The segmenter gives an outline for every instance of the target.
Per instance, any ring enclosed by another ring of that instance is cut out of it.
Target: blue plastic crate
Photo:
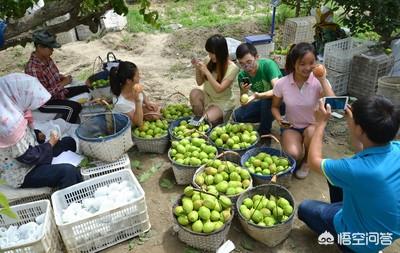
[[[245,41],[248,43],[256,45],[259,44],[267,44],[272,42],[272,37],[270,35],[266,34],[263,34],[259,35],[253,35],[245,37]]]

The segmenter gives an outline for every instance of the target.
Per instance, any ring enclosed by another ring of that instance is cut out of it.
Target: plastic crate
[[[101,160],[90,162],[95,165],[95,167],[83,169],[81,169],[81,173],[84,179],[85,180],[104,175],[117,171],[124,169],[131,169],[129,155],[125,154],[115,162],[107,163],[109,162],[99,161]]]
[[[313,16],[305,16],[307,17],[290,18],[286,19],[284,25],[282,41],[282,46],[285,47],[295,43],[306,42],[310,43],[314,41],[314,37],[315,33],[314,25],[316,24],[316,18]]]
[[[383,76],[387,75],[391,70],[394,64],[394,59],[393,54],[389,56],[383,53],[378,54],[372,51],[368,52],[360,55],[354,56],[353,61],[348,88],[348,92],[349,94],[358,98],[365,96],[375,95],[377,91],[378,85],[378,79]]]
[[[53,189],[48,187],[32,188],[15,188],[5,185],[0,185],[0,192],[1,192],[6,196],[8,200],[10,205],[17,205],[21,204],[35,201],[39,200],[46,199],[50,200]]]
[[[324,63],[326,67],[332,70],[339,72],[350,72],[352,59],[354,55],[358,55],[367,51],[370,46],[374,45],[374,42],[368,41],[364,41],[350,37],[343,39],[326,43],[324,49]]]
[[[337,72],[333,70],[327,69],[327,78],[329,81],[336,96],[337,95],[343,95],[347,94],[348,86],[350,75],[350,73],[349,72],[343,73]]]
[[[72,253],[79,252],[97,252],[145,232],[150,229],[150,225],[145,198],[145,193],[131,170],[124,169],[113,173],[94,178],[58,191],[52,195],[52,203],[54,208],[55,220],[65,245],[68,252]],[[101,187],[110,185],[112,183],[119,183],[125,180],[134,186],[136,198],[132,202],[122,206],[98,213],[90,217],[74,222],[64,224],[61,219],[63,210],[67,208],[72,202],[82,202],[83,199],[93,197],[94,192]]]
[[[270,35],[266,34],[263,34],[259,35],[253,35],[245,37],[245,41],[248,43],[252,44],[256,47],[258,55],[262,58],[268,58],[269,54],[273,51],[274,51],[274,44]]]
[[[0,252],[7,253],[55,253],[62,252],[62,246],[61,239],[57,230],[55,223],[51,206],[49,200],[39,200],[39,201],[13,206],[11,207],[14,212],[18,215],[19,219],[16,220],[0,214],[0,227],[8,227],[12,225],[16,226],[20,226],[27,223],[31,222],[35,222],[35,218],[41,214],[45,213],[44,225],[42,229],[42,233],[39,239],[33,242],[16,245],[8,248],[2,248]]]

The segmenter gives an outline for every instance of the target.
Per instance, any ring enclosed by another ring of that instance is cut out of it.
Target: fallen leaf
[[[159,185],[163,188],[172,189],[174,185],[174,183],[170,180],[166,178],[164,178],[160,181]]]

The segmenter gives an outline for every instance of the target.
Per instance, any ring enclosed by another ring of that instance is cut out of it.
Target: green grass
[[[155,31],[155,28],[153,27],[149,24],[144,21],[143,17],[139,12],[139,6],[129,7],[129,11],[127,16],[128,30],[133,33],[144,32],[150,32]]]
[[[176,1],[170,0],[160,7],[160,5],[152,5],[149,10],[157,10],[160,15],[159,21],[163,30],[168,32],[167,25],[179,23],[186,28],[201,28],[218,27],[231,24],[236,24],[241,22],[254,20],[270,26],[271,22],[271,8],[268,1],[262,0],[222,0],[218,1],[212,0],[204,0],[198,1],[182,0]],[[130,32],[154,32],[155,28],[144,22],[143,18],[139,13],[139,5],[132,5],[127,16],[128,22],[128,28]],[[283,6],[278,8],[277,20],[282,23],[286,17],[293,16],[293,11]]]

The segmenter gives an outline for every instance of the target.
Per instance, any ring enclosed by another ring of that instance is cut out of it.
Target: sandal
[[[307,163],[303,163],[300,168],[296,170],[295,175],[298,179],[302,179],[306,178],[309,173],[310,168],[308,167]]]

